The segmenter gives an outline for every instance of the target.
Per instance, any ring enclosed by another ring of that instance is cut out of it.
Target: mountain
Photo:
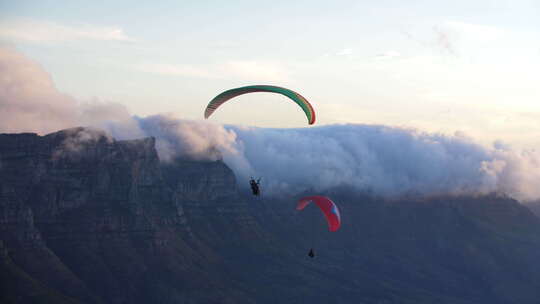
[[[535,214],[540,217],[540,200],[536,200],[538,201],[535,201],[527,203],[528,208]]]
[[[35,134],[0,134],[0,303],[368,303],[537,303],[540,296],[540,219],[516,201],[503,196],[445,196],[388,200],[342,188],[326,193],[338,203],[343,217],[343,227],[337,232],[329,233],[317,209],[309,208],[299,213],[294,210],[296,197],[254,199],[239,189],[233,172],[221,161],[200,161],[181,159],[166,163],[160,162],[153,138],[119,142],[98,130],[74,128],[42,136]],[[307,258],[307,250],[314,247],[317,258]]]

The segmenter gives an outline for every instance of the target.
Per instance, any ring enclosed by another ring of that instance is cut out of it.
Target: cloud
[[[236,154],[238,150],[236,140],[236,134],[220,125],[206,122],[176,119],[169,115],[156,115],[143,118],[137,116],[135,119],[146,136],[154,136],[157,140],[157,149],[161,160],[166,161],[170,161],[177,157],[199,160],[207,160],[214,161],[222,158],[222,155]]]
[[[214,79],[234,79],[254,81],[260,81],[283,82],[290,78],[285,67],[276,62],[252,61],[230,61],[213,65],[172,64],[166,64],[146,63],[135,65],[134,69],[145,72],[165,75]]]
[[[375,55],[376,59],[390,59],[400,57],[401,55],[399,52],[395,51],[388,51]]]
[[[88,102],[80,102],[72,97],[57,90],[49,74],[38,64],[12,48],[0,46],[0,132],[32,132],[44,134],[66,128],[77,126],[92,126],[104,128],[115,128],[115,133],[124,137],[133,137],[142,135],[137,129],[137,125],[132,120],[131,116],[125,107],[119,104],[98,101]]]
[[[78,119],[79,124],[85,126],[90,126],[97,128],[108,130],[112,134],[118,139],[132,139],[144,137],[145,133],[140,128],[138,123],[124,105],[111,102],[104,102],[97,100],[86,102],[80,102],[78,105],[79,112]]]
[[[57,147],[53,153],[53,158],[68,158],[75,159],[79,158],[88,147],[99,142],[103,142],[112,143],[114,139],[109,134],[102,130],[90,128],[72,128],[70,129],[63,130],[62,134],[66,136],[61,145]]]
[[[519,151],[511,149],[508,145],[501,146],[496,144],[495,149],[492,153],[493,159],[489,161],[485,161],[482,168],[486,173],[492,175],[496,181],[499,191],[510,195],[524,201],[531,201],[540,199],[540,187],[538,187],[540,180],[540,153],[532,150],[525,150]]]
[[[266,195],[293,195],[304,191],[323,192],[339,186],[348,186],[359,191],[368,191],[377,195],[392,197],[401,195],[472,194],[484,194],[494,192],[505,193],[521,200],[532,200],[540,197],[540,192],[537,186],[540,181],[540,154],[514,150],[509,146],[499,142],[491,149],[481,146],[465,135],[458,133],[452,136],[422,132],[417,130],[376,125],[363,125],[347,124],[298,129],[274,129],[217,125],[206,122],[177,119],[169,116],[154,116],[138,119],[141,128],[146,134],[158,137],[158,152],[163,159],[170,160],[177,157],[204,160],[214,160],[222,158],[238,177],[241,186],[247,187],[248,176],[262,177]]]
[[[70,97],[57,91],[49,74],[44,71],[38,64],[19,53],[13,49],[5,47],[0,47],[0,93],[0,132],[12,132],[31,131],[45,133],[72,126],[76,123],[75,119],[77,112],[76,102]]]
[[[336,53],[336,55],[341,56],[351,55],[353,53],[353,49],[351,48],[344,48],[344,49],[339,51],[339,52]]]
[[[350,186],[360,191],[371,191],[377,194],[390,196],[408,193],[458,193],[477,190],[484,187],[483,175],[478,170],[482,161],[487,157],[481,147],[461,138],[421,133],[414,130],[376,126],[347,124],[305,129],[287,130],[265,129],[235,130],[239,139],[243,144],[243,155],[255,172],[243,172],[235,170],[243,179],[249,175],[263,176],[270,191],[275,193],[301,191],[312,189],[316,191],[323,191],[342,185]]]
[[[482,147],[472,139],[460,133],[449,136],[412,129],[374,125],[347,124],[295,129],[274,129],[219,125],[205,121],[185,120],[163,115],[135,118],[123,105],[96,101],[82,103],[57,91],[49,76],[39,65],[12,49],[0,48],[0,132],[37,132],[41,134],[79,125],[103,128],[116,139],[128,139],[155,135],[159,157],[166,162],[178,157],[210,161],[221,159],[236,173],[240,185],[246,187],[248,176],[263,177],[263,190],[268,195],[296,194],[304,191],[323,192],[343,185],[382,196],[450,194],[477,194],[495,192],[505,193],[523,201],[540,198],[540,153],[530,150],[517,150],[499,141],[491,148]],[[76,151],[82,143],[108,137],[92,131],[65,143],[69,151]]]
[[[0,37],[11,40],[18,40],[32,42],[55,42],[79,40],[92,40],[109,41],[132,42],[136,40],[126,35],[122,28],[118,27],[105,27],[85,24],[81,25],[73,26],[64,25],[53,22],[45,21],[21,19],[9,20],[0,22]]]

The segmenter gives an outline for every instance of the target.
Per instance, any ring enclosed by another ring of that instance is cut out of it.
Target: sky
[[[160,159],[165,162],[181,157],[208,160],[223,159],[242,182],[250,176],[263,177],[267,194],[293,193],[310,190],[325,191],[343,185],[385,196],[408,194],[504,193],[525,202],[540,199],[540,102],[540,20],[540,1],[456,1],[449,3],[430,1],[379,1],[375,4],[351,1],[329,2],[323,1],[256,3],[245,1],[180,3],[176,1],[140,4],[119,1],[99,3],[78,1],[19,1],[0,4],[0,132],[35,132],[43,134],[75,126],[99,127],[118,140],[154,136]],[[208,121],[203,120],[204,108],[215,95],[229,88],[253,84],[273,84],[297,90],[312,103],[318,116],[315,126],[308,126],[301,108],[281,95],[260,93],[241,96],[219,108]]]
[[[318,124],[349,123],[380,124],[409,127],[448,134],[461,131],[487,144],[499,139],[523,147],[533,148],[540,145],[540,90],[537,85],[540,73],[540,2],[532,0],[500,1],[332,1],[229,1],[226,6],[220,1],[162,1],[158,3],[125,1],[22,1],[3,1],[0,5],[0,39],[40,64],[50,73],[58,90],[82,100],[100,100],[121,103],[140,116],[169,112],[188,119],[200,119],[207,102],[220,92],[232,87],[254,84],[272,84],[288,87],[301,93],[313,103],[318,115]],[[211,118],[218,122],[271,127],[304,127],[305,119],[297,107],[280,96],[271,94],[257,94],[242,97],[224,107]]]

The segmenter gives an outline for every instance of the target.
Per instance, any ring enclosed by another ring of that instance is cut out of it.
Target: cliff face
[[[215,251],[192,234],[193,228],[211,238],[216,228],[198,222],[202,214],[222,221],[222,217],[229,218],[229,229],[244,230],[234,226],[234,220],[242,227],[251,220],[242,211],[242,203],[221,204],[238,201],[234,177],[231,171],[221,162],[197,163],[191,162],[161,165],[154,147],[154,138],[129,141],[115,141],[99,131],[76,128],[41,137],[34,134],[0,134],[0,212],[1,226],[0,237],[8,251],[4,260],[53,290],[78,300],[93,303],[100,301],[111,303],[135,302],[145,299],[161,298],[160,289],[168,290],[167,297],[205,298],[228,299],[219,279],[210,279],[218,272],[213,269],[217,259]],[[215,285],[216,293],[210,296],[192,287],[202,283],[209,286]],[[199,176],[193,172],[206,172]],[[185,214],[190,214],[191,224]]]
[[[42,136],[31,134],[0,134],[0,303],[353,303],[536,303],[540,295],[540,220],[524,207],[511,199],[493,196],[475,197],[439,197],[420,200],[406,199],[391,202],[342,189],[328,194],[340,205],[344,225],[337,233],[329,233],[317,208],[308,208],[300,213],[294,210],[295,198],[256,200],[238,191],[233,173],[223,162],[201,162],[188,160],[160,163],[152,138],[129,141],[116,141],[100,131],[77,128]],[[316,248],[316,259],[310,259],[305,255],[310,247]]]

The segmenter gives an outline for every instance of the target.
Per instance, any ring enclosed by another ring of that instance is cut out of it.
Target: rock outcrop
[[[213,238],[224,232],[206,221],[227,222],[226,228],[240,231],[253,230],[245,223],[254,222],[242,210],[242,203],[237,195],[234,174],[221,162],[182,162],[166,165],[160,164],[153,138],[128,141],[116,141],[100,131],[81,128],[75,128],[43,136],[32,134],[0,134],[0,238],[7,253],[3,259],[6,265],[15,265],[25,274],[52,290],[82,302],[129,303],[159,300],[172,302],[176,299],[228,300],[227,290],[213,268],[219,258],[213,249],[192,233],[194,226],[200,234]],[[205,293],[199,286],[212,286],[216,292],[211,294]],[[191,224],[185,214],[190,214]]]

